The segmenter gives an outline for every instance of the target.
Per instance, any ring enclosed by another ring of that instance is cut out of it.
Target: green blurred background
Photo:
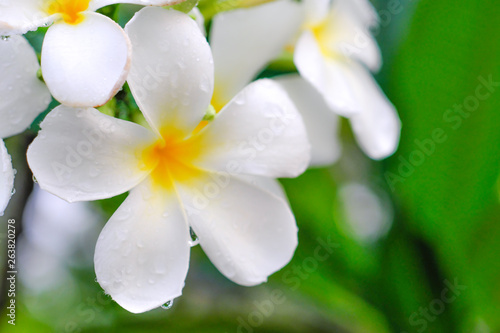
[[[374,32],[382,50],[385,65],[376,78],[399,112],[403,126],[400,148],[392,157],[380,162],[371,161],[358,150],[347,125],[342,127],[343,157],[334,167],[308,171],[297,179],[283,181],[299,227],[299,246],[291,263],[270,278],[267,284],[249,288],[234,285],[217,271],[198,246],[194,247],[184,293],[169,309],[159,309],[138,315],[128,313],[104,295],[95,278],[92,263],[93,250],[99,231],[124,197],[92,204],[90,212],[81,206],[84,221],[74,230],[54,225],[44,233],[21,226],[21,215],[31,188],[31,175],[26,168],[23,150],[37,132],[35,128],[6,141],[18,173],[16,183],[17,192],[0,226],[4,245],[7,218],[17,218],[19,269],[29,272],[17,280],[17,306],[16,326],[8,325],[6,279],[2,279],[2,304],[0,330],[4,332],[374,332],[441,332],[500,333],[500,2],[496,0],[381,0],[372,2],[381,16],[381,29]],[[125,89],[113,104],[115,115],[125,119],[133,117]],[[34,240],[47,242],[65,255],[53,256],[50,251],[45,254],[36,245],[22,246]],[[29,34],[31,43],[39,49],[43,31]],[[120,5],[104,8],[111,16],[125,11]],[[3,277],[7,270],[2,249]],[[69,242],[69,246],[56,248],[57,243]],[[210,6],[202,2],[199,6],[209,12]]]

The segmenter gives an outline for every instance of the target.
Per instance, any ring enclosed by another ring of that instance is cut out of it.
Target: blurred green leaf
[[[465,0],[460,2],[444,1],[421,1],[417,8],[411,29],[394,63],[389,95],[399,110],[404,125],[400,149],[390,161],[389,173],[385,174],[402,202],[411,230],[425,238],[432,246],[447,280],[457,278],[469,288],[460,299],[451,305],[455,320],[463,324],[484,318],[493,332],[500,328],[500,280],[500,266],[492,263],[491,258],[480,257],[474,253],[478,251],[483,254],[500,253],[498,200],[495,188],[500,162],[500,68],[499,64],[500,54],[500,7],[496,1]]]

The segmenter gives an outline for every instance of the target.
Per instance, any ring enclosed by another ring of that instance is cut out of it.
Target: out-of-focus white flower
[[[39,65],[35,52],[26,40],[20,36],[14,36],[4,39],[0,39],[0,215],[3,213],[12,195],[14,182],[14,171],[12,167],[11,159],[1,138],[6,138],[24,131],[42,111],[46,109],[51,100],[50,94],[47,88],[37,77]]]
[[[122,28],[109,18],[93,11],[108,5],[118,3],[128,3],[144,5],[165,5],[181,2],[176,0],[18,0],[2,0],[0,4],[0,35],[22,34],[53,23],[46,33],[42,49],[42,68],[44,79],[52,94],[58,101],[69,106],[81,107],[98,106],[103,105],[116,94],[126,80],[130,64],[130,43]]]
[[[367,155],[374,159],[380,159],[389,156],[396,150],[399,140],[401,124],[395,109],[371,75],[369,69],[376,72],[381,66],[380,51],[368,28],[378,24],[378,17],[370,3],[366,0],[304,0],[303,4],[307,14],[302,33],[295,44],[294,61],[301,76],[314,86],[321,94],[331,109],[337,113],[349,118],[358,143]],[[313,108],[303,112],[314,112]]]
[[[132,42],[134,54],[129,84],[138,104],[152,129],[106,116],[94,109],[73,109],[61,106],[52,111],[42,123],[42,130],[28,150],[28,161],[41,187],[69,201],[92,200],[111,197],[129,190],[130,194],[103,229],[96,246],[95,267],[99,283],[123,308],[135,313],[147,311],[181,295],[189,263],[189,250],[192,243],[189,228],[193,229],[209,258],[225,276],[237,283],[249,286],[261,283],[290,260],[297,245],[297,229],[293,215],[287,203],[267,189],[247,182],[238,175],[255,175],[273,178],[297,176],[304,171],[309,161],[309,146],[302,119],[282,88],[268,79],[250,84],[223,108],[212,123],[199,127],[213,96],[213,61],[209,46],[194,21],[180,12],[158,8],[144,8],[125,27]]]
[[[19,255],[19,273],[23,283],[36,293],[51,290],[59,287],[70,279],[69,269],[73,266],[88,265],[92,263],[92,253],[89,248],[97,235],[100,219],[100,215],[93,210],[89,203],[69,203],[41,189],[36,184],[26,204],[23,216],[23,232],[20,240]],[[75,260],[78,255],[79,260]]]
[[[371,244],[377,241],[387,233],[391,227],[393,216],[393,212],[387,201],[376,193],[366,185],[357,183],[349,183],[340,187],[339,192],[339,220],[343,222],[347,232],[362,243]]]
[[[3,215],[12,195],[14,183],[14,172],[11,161],[11,158],[6,149],[4,142],[0,138],[0,165],[1,169],[0,178],[0,215]]]

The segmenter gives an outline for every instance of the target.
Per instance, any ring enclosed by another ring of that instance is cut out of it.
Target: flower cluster
[[[290,261],[298,244],[296,223],[285,194],[275,178],[299,176],[309,166],[331,165],[339,157],[340,147],[337,136],[338,114],[349,118],[360,147],[372,158],[378,159],[393,154],[398,142],[400,125],[394,108],[368,72],[380,68],[380,52],[368,29],[377,19],[370,4],[364,0],[306,0],[299,2],[280,0],[250,8],[232,10],[215,15],[211,20],[208,44],[205,34],[204,16],[196,7],[187,14],[170,7],[176,1],[146,0],[51,0],[29,1],[0,1],[0,35],[11,36],[0,41],[0,116],[0,136],[4,138],[22,132],[48,105],[52,97],[60,103],[45,116],[38,135],[27,151],[28,163],[41,188],[70,202],[105,199],[127,192],[128,196],[104,227],[97,241],[94,260],[97,280],[105,291],[124,308],[135,313],[151,310],[181,295],[189,265],[190,247],[199,243],[212,262],[229,279],[246,287],[260,284]],[[114,100],[126,81],[144,120],[135,123],[107,115],[96,108]],[[9,156],[2,141],[0,147],[0,212],[4,210],[11,196],[14,174]],[[119,2],[146,6],[136,12],[123,29],[109,17],[94,11],[105,6]],[[298,72],[277,77],[256,79],[272,60],[292,54]],[[41,51],[41,71],[45,84],[41,81],[36,54],[20,33],[48,26]]]

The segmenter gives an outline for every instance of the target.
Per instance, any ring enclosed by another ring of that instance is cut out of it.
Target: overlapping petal
[[[363,150],[367,155],[374,159],[381,159],[392,155],[397,148],[399,142],[401,127],[401,123],[395,108],[385,95],[371,75],[363,66],[358,64],[351,67],[352,75],[352,79],[356,87],[358,98],[362,106],[363,111],[351,117],[350,120],[356,139]]]
[[[287,196],[283,187],[278,180],[272,178],[257,176],[242,175],[238,175],[233,177],[235,177],[245,182],[268,192],[282,199],[286,202],[288,202]]]
[[[337,161],[341,153],[341,148],[338,135],[339,127],[339,117],[332,112],[321,96],[314,87],[298,75],[292,74],[278,77],[275,79],[287,92],[301,114],[305,124],[311,146],[311,166],[324,166],[332,164]]]
[[[375,9],[371,3],[367,0],[334,0],[332,4],[333,10],[337,10],[357,20],[363,27],[368,28],[376,26],[379,22],[379,18],[377,13]]]
[[[135,313],[144,312],[160,306],[168,301],[181,295],[188,269],[190,252],[190,238],[189,229],[178,201],[171,192],[151,193],[149,180],[145,180],[141,185],[133,189],[127,198],[107,223],[101,233],[97,242],[94,261],[97,280],[106,292],[119,304],[128,311]]]
[[[236,173],[265,176],[273,178],[284,177],[295,177],[302,173],[308,165],[310,156],[310,148],[302,118],[286,93],[276,82],[266,79],[253,82],[237,95],[199,135],[200,145],[206,152],[200,160],[195,161],[196,165],[205,169],[217,171],[226,171],[230,169],[232,173]]]
[[[157,138],[152,132],[139,125],[107,116],[92,108],[82,109],[75,109],[64,106],[59,106],[50,113],[41,124],[41,131],[29,148],[27,155],[29,164],[42,188],[70,202],[102,199],[107,198],[126,192],[141,182],[151,170],[140,164],[139,149],[153,143]]]
[[[326,55],[334,58],[343,56],[349,59],[357,60],[363,63],[374,72],[378,71],[382,65],[382,59],[380,50],[375,39],[372,35],[368,27],[364,26],[356,19],[346,14],[346,9],[342,10],[335,7],[330,13],[324,25],[324,29],[322,37],[320,41],[323,45],[321,46],[330,54]]]
[[[4,214],[3,213],[12,195],[14,182],[14,171],[12,167],[11,157],[8,153],[3,140],[0,139],[0,214]]]
[[[318,24],[322,22],[327,17],[330,10],[331,0],[304,0],[303,2],[304,10],[306,14],[306,23],[310,25]]]
[[[212,175],[192,186],[179,185],[179,193],[183,204],[194,208],[188,218],[191,225],[199,238],[201,246],[214,265],[228,278],[241,285],[250,286],[259,284],[266,281],[268,276],[280,269],[290,261],[297,245],[297,229],[294,217],[286,202],[273,194],[233,177],[227,177],[224,181],[216,179],[217,175]]]
[[[311,83],[321,94],[331,109],[341,115],[348,116],[360,111],[360,107],[353,90],[351,86],[348,82],[348,67],[349,63],[326,58],[322,53],[316,40],[311,32],[305,31],[298,40],[294,56],[294,61],[302,77]]]
[[[182,131],[187,137],[202,119],[210,103],[213,90],[213,62],[210,47],[201,33],[195,21],[185,14],[176,11],[153,7],[141,9],[126,26],[126,30],[132,42],[134,55],[130,74],[128,81],[132,92],[139,106],[152,127],[159,132],[175,123],[176,130]]]
[[[248,84],[265,66],[269,62],[280,54],[287,43],[291,41],[299,29],[303,16],[298,4],[288,0],[281,0],[248,9],[241,9],[225,12],[218,15],[213,19],[211,30],[211,45],[214,58],[215,72],[215,88],[214,103],[218,105],[224,105]]]
[[[76,107],[89,107],[103,105],[114,96],[124,83],[129,70],[130,62],[130,43],[122,28],[106,16],[95,13],[87,12],[83,21],[75,26],[62,22],[54,24],[47,32],[42,50],[42,69],[45,81],[55,99],[66,105]]]
[[[36,30],[38,27],[52,23],[53,17],[43,10],[42,2],[39,0],[4,0],[0,2],[0,35],[6,35],[23,34],[31,30]]]
[[[47,88],[37,77],[37,71],[39,67],[38,61],[34,51],[25,38],[18,36],[12,36],[5,40],[0,40],[0,119],[0,138],[8,137],[19,133],[25,130],[41,112],[45,110],[51,101],[51,97]]]

